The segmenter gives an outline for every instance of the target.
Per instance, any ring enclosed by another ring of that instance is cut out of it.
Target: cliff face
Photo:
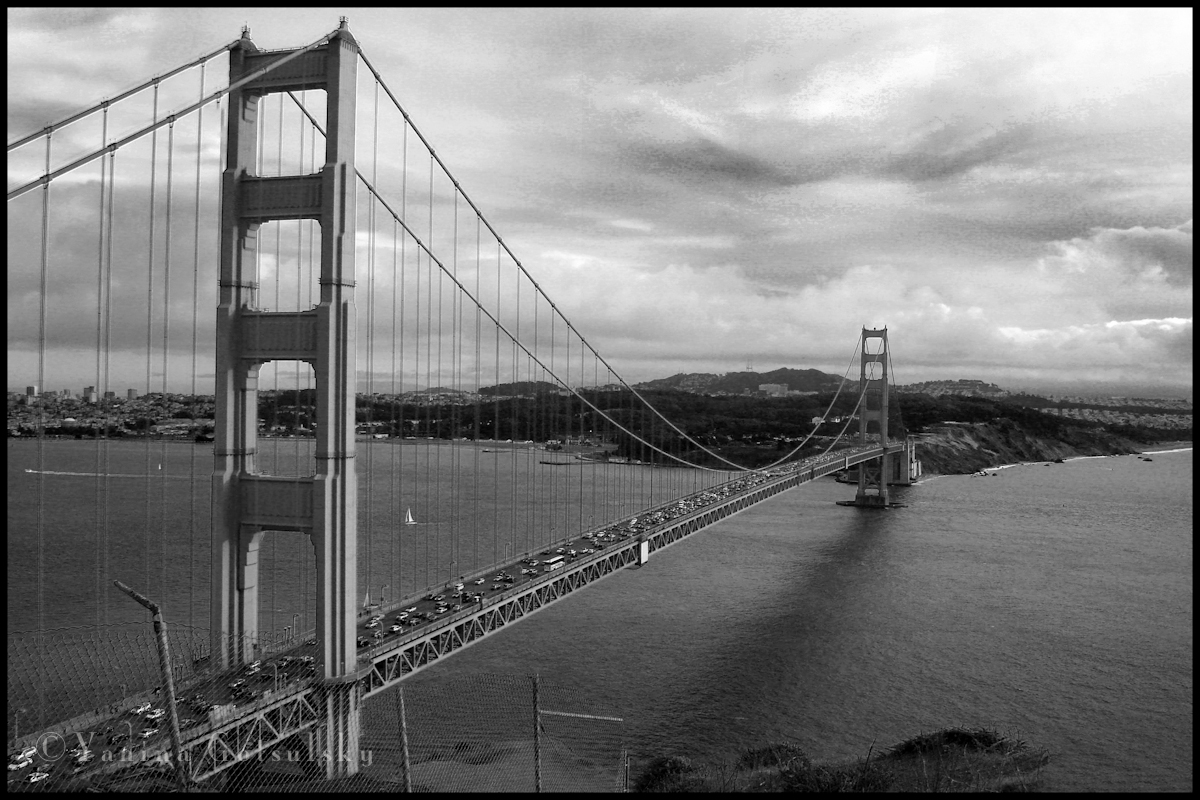
[[[1095,429],[1067,428],[1054,438],[1032,435],[1015,423],[1005,418],[986,423],[948,424],[938,426],[925,433],[917,435],[918,455],[925,474],[969,474],[985,468],[1020,462],[1047,461],[1075,456],[1123,454],[1141,452],[1144,446],[1128,439]]]

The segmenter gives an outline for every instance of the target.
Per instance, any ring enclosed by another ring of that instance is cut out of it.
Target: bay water
[[[704,761],[733,760],[742,749],[781,740],[800,744],[814,759],[850,759],[925,731],[953,725],[989,725],[1051,751],[1042,786],[1051,790],[1191,791],[1192,784],[1192,452],[1190,447],[1155,454],[1012,466],[984,476],[941,476],[895,492],[906,507],[877,512],[839,506],[854,490],[826,479],[783,493],[654,554],[647,565],[611,576],[415,675],[404,685],[429,686],[472,674],[532,675],[578,687],[625,719],[623,736],[634,760],[680,754]],[[208,527],[211,449],[118,443],[100,449],[87,442],[9,442],[8,604],[10,693],[29,651],[13,645],[24,632],[55,627],[69,649],[72,632],[145,624],[143,611],[109,589],[113,576],[165,598],[178,624],[204,626],[207,613]],[[372,520],[360,545],[359,586],[393,598],[528,549],[561,537],[562,531],[724,480],[727,474],[625,467],[598,473],[521,461],[463,459],[433,447],[420,469],[404,470],[404,456],[378,455],[361,503]],[[271,560],[280,566],[263,590],[264,628],[312,621],[311,551],[295,536],[273,534]],[[547,509],[558,492],[578,494],[570,519],[522,506],[515,486],[522,481],[542,484]],[[123,678],[115,671],[94,676],[88,687],[52,686],[80,704],[105,702]],[[428,528],[397,544],[394,524],[410,506]],[[433,484],[457,487],[454,499],[421,501]],[[409,484],[399,492],[387,465],[396,464]],[[492,499],[464,500],[468,488]]]

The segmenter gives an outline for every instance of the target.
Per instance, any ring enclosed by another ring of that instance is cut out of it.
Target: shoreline
[[[983,467],[979,471],[971,473],[926,473],[916,483],[920,483],[926,480],[942,477],[957,476],[976,477],[1015,467],[1059,463],[1067,463],[1080,460],[1114,458],[1118,457],[1176,453],[1190,451],[1194,449],[1190,442],[1167,443],[1177,445],[1189,445],[1185,447],[1173,447],[1161,450],[1151,450],[1123,453],[1096,455],[1085,455],[1065,457],[1060,461],[1044,459],[1009,463],[995,466]]]

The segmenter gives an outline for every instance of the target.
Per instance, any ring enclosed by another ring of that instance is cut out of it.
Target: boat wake
[[[43,470],[26,469],[24,471],[31,474],[53,475],[58,476],[93,477],[116,478],[126,478],[191,480],[191,476],[187,475],[180,476],[170,475],[164,475],[160,473],[138,474],[104,473]]]

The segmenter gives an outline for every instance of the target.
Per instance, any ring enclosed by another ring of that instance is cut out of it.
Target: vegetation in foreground
[[[1037,791],[1041,770],[1050,761],[1048,752],[985,728],[956,727],[918,735],[881,752],[870,751],[863,759],[839,765],[814,764],[796,744],[778,743],[743,753],[735,764],[693,765],[689,759],[678,757],[655,758],[631,787],[640,792],[970,792]]]

